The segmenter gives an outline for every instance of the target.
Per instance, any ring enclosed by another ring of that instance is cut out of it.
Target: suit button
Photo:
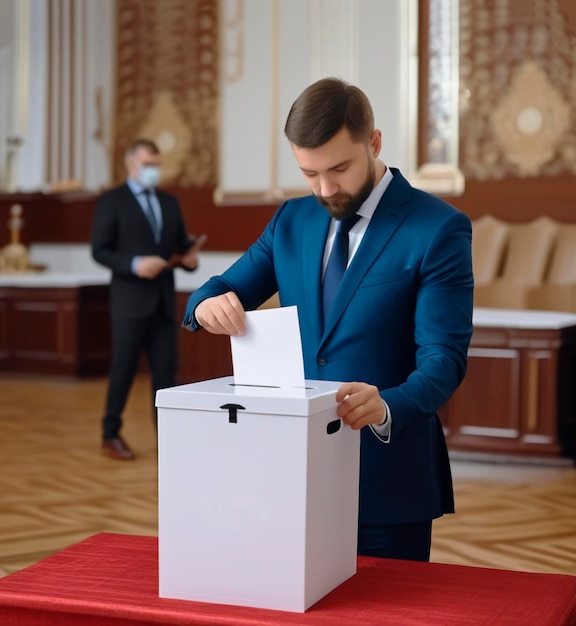
[[[327,364],[327,359],[323,357],[319,357],[317,360],[317,363],[322,366]]]

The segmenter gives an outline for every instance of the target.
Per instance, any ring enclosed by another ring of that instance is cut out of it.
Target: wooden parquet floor
[[[66,380],[0,375],[0,576],[19,570],[51,554],[98,532],[111,532],[150,535],[157,535],[157,489],[156,438],[152,423],[151,400],[148,379],[142,375],[135,383],[125,415],[124,435],[137,454],[135,462],[121,462],[108,459],[100,455],[100,421],[106,386],[106,380]],[[576,468],[476,463],[455,461],[453,465],[457,513],[434,522],[432,561],[527,571],[576,574]]]

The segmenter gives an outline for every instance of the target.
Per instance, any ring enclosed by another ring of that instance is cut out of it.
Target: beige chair
[[[576,224],[559,224],[559,230],[551,261],[544,285],[530,289],[527,294],[527,307],[532,309],[576,312]]]
[[[542,284],[547,271],[552,251],[558,231],[558,223],[547,217],[541,217],[529,223],[510,224],[510,228],[507,247],[501,276],[488,285],[480,285],[475,290],[475,306],[501,308],[522,309],[526,308],[526,295],[529,290]]]
[[[474,279],[476,287],[492,283],[500,273],[510,229],[509,225],[490,215],[485,215],[472,222],[472,252]]]

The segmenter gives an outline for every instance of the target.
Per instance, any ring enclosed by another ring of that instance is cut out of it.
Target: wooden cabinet
[[[40,287],[18,287],[8,286],[0,287],[0,370],[51,375],[84,376],[107,374],[110,355],[110,332],[108,318],[108,285],[85,285],[80,286]]]
[[[111,356],[111,339],[108,303],[108,284],[65,286],[54,281],[43,286],[41,278],[36,286],[0,286],[0,371],[82,377],[107,375]],[[232,374],[232,366],[229,337],[212,335],[203,331],[192,333],[182,328],[179,332],[179,358],[178,383],[193,382]],[[183,319],[188,293],[177,293],[178,321]],[[143,355],[140,368],[147,372],[147,362]]]
[[[464,382],[440,413],[445,427],[449,449],[457,450],[543,457],[576,456],[576,315],[552,312],[483,310],[475,310],[474,331],[469,351],[468,370]]]
[[[454,451],[540,457],[576,457],[576,315],[567,313],[489,309],[476,309],[474,315],[474,331],[469,350],[468,369],[464,382],[440,412],[449,448]],[[0,286],[0,370],[48,375],[85,376],[107,376],[111,355],[111,344],[107,284],[83,285],[7,286]],[[201,331],[192,333],[179,328],[178,384],[232,375],[232,364],[229,337],[214,335]],[[182,320],[189,293],[177,292],[177,320]],[[145,372],[148,366],[143,356],[141,368]]]

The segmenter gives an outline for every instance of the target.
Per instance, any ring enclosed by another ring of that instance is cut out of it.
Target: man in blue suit
[[[373,109],[362,90],[336,79],[323,79],[309,86],[293,103],[284,128],[295,157],[313,195],[284,202],[256,242],[221,277],[214,277],[190,296],[183,325],[191,330],[202,328],[215,334],[243,335],[245,310],[253,310],[277,291],[282,306],[297,305],[307,378],[344,381],[336,396],[339,417],[353,429],[361,429],[361,453],[358,554],[429,561],[432,520],[454,511],[453,490],[447,448],[437,411],[450,397],[464,377],[472,325],[473,280],[471,258],[471,224],[467,217],[440,199],[411,187],[398,170],[387,167],[378,157],[381,149],[381,132],[374,128]],[[335,238],[338,225],[357,215],[347,238],[347,268],[328,305],[323,301]]]

